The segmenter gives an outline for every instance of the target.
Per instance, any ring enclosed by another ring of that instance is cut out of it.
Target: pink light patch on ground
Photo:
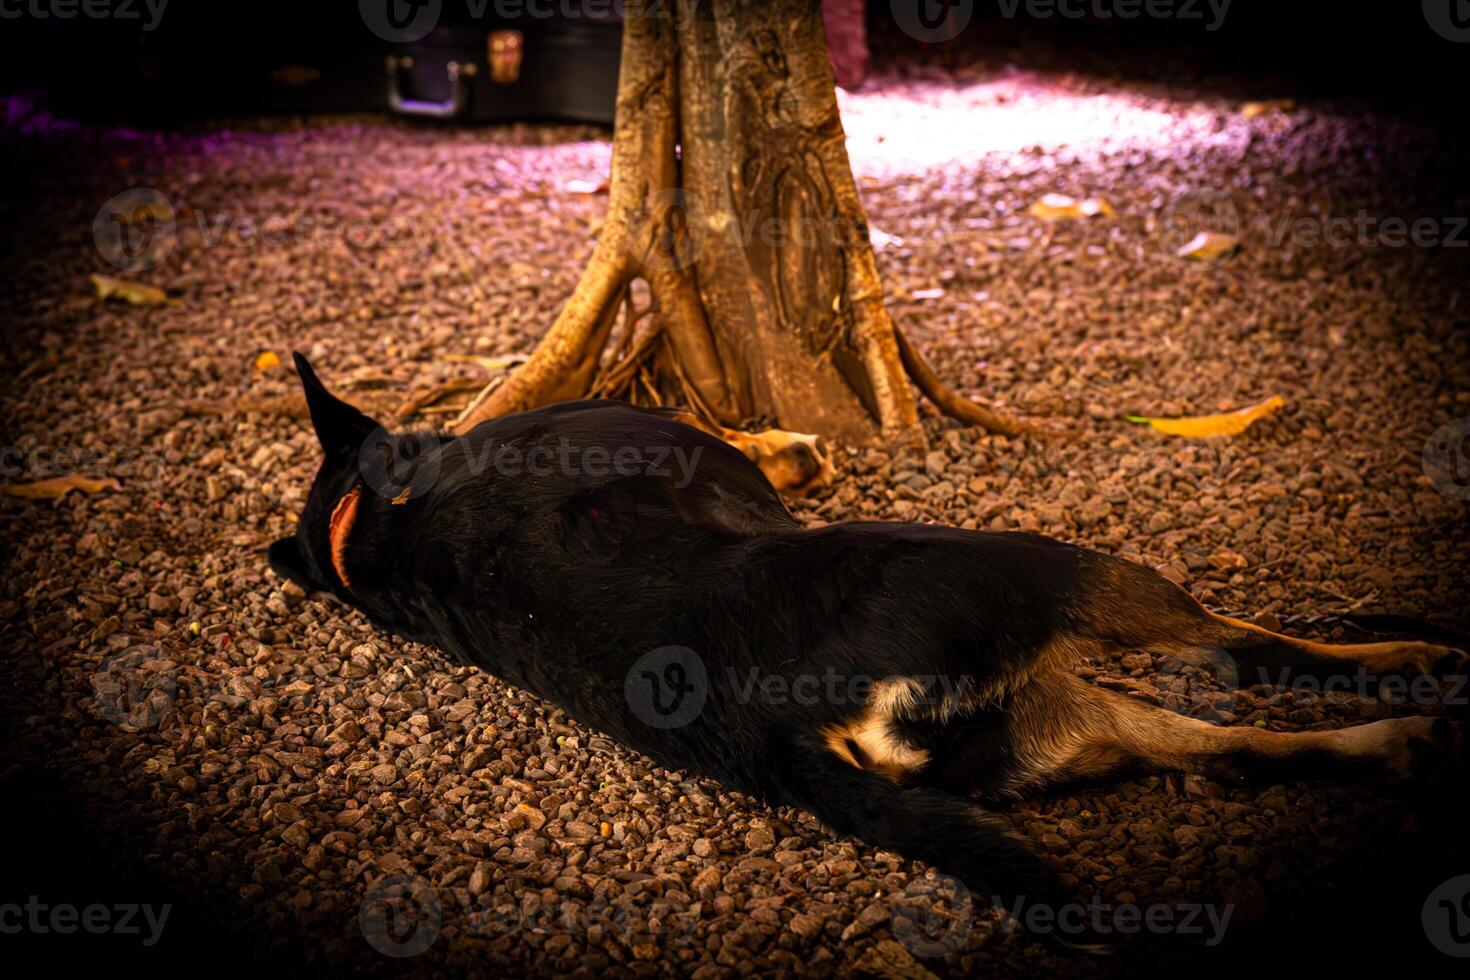
[[[1082,91],[1076,83],[1029,73],[1017,73],[994,79],[964,83],[880,79],[860,92],[839,91],[839,103],[853,166],[860,175],[887,176],[973,162],[984,156],[1059,153],[1083,160],[1133,150],[1157,151],[1166,147],[1243,146],[1250,136],[1246,125],[1221,125],[1221,114],[1232,108],[1220,103],[1174,101],[1123,91]]]

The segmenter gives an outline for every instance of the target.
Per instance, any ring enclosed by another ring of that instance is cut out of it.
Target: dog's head
[[[275,573],[294,582],[308,591],[329,591],[341,594],[347,585],[339,554],[351,527],[362,492],[363,448],[384,431],[378,423],[328,392],[305,357],[298,352],[293,357],[303,387],[312,423],[324,454],[294,535],[275,541],[268,550],[269,562]]]

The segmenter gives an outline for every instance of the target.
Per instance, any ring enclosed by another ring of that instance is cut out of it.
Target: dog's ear
[[[321,588],[313,579],[309,568],[295,536],[288,536],[273,542],[268,549],[268,560],[271,568],[277,576],[294,582],[308,592]]]
[[[357,452],[367,436],[380,427],[377,423],[352,406],[332,395],[320,381],[307,359],[300,352],[294,352],[293,359],[301,380],[313,425],[324,451],[329,455],[342,451]]]

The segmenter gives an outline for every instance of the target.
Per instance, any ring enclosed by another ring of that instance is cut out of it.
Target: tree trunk
[[[618,397],[639,403],[682,404],[712,429],[767,424],[855,446],[915,433],[918,417],[910,376],[949,413],[1014,434],[1020,427],[948,392],[899,333],[886,311],[863,210],[848,160],[817,0],[684,0],[651,4],[629,0],[625,20],[607,215],[590,264],[545,338],[523,366],[486,389],[455,423],[461,432],[482,420],[566,399],[591,396]],[[652,300],[645,309],[634,308],[631,285],[641,278]],[[619,340],[608,347],[622,309],[627,310]]]

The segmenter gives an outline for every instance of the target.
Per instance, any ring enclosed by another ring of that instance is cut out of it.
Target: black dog
[[[597,400],[564,404],[485,422],[459,439],[423,433],[395,436],[327,392],[300,354],[296,362],[325,457],[296,533],[270,548],[271,567],[308,589],[330,591],[387,629],[432,645],[533,692],[669,767],[703,774],[766,800],[806,808],[836,830],[933,865],[1010,903],[1066,903],[1055,874],[966,794],[1001,797],[1072,779],[1143,768],[1174,768],[1234,779],[1324,762],[1404,775],[1451,738],[1448,722],[1406,717],[1342,730],[1287,734],[1214,725],[1091,686],[1070,672],[1074,662],[1110,647],[1167,652],[1189,662],[1214,662],[1238,679],[1267,667],[1308,673],[1431,672],[1458,652],[1417,642],[1332,646],[1293,639],[1207,612],[1187,593],[1148,569],[1034,535],[984,533],[912,523],[851,523],[806,530],[793,518],[758,468],[729,445],[660,413]]]

